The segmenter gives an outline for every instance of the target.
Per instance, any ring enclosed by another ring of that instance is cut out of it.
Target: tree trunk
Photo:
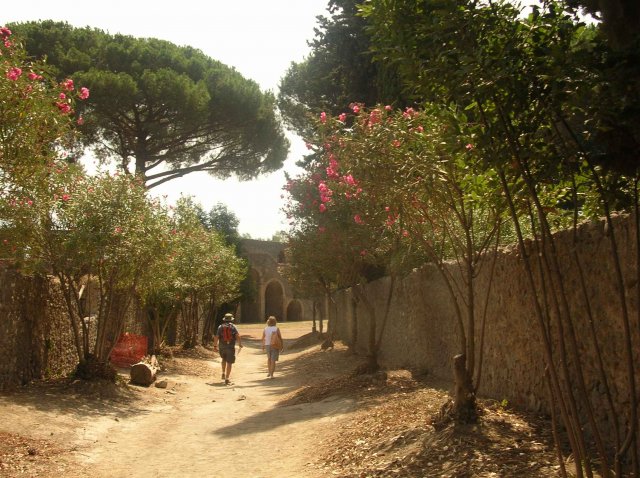
[[[333,322],[331,319],[330,308],[330,292],[326,290],[324,296],[323,309],[323,313],[326,318],[327,322],[327,336],[331,341],[333,332],[332,328]]]
[[[354,296],[351,301],[352,309],[352,315],[351,334],[350,341],[348,345],[351,352],[355,352],[357,350],[358,332],[358,326],[357,309],[358,299]]]
[[[212,343],[215,330],[215,322],[218,309],[215,300],[211,299],[209,303],[206,314],[205,320],[203,325],[202,340],[203,345]]]
[[[377,359],[377,351],[376,347],[377,329],[376,316],[374,308],[366,296],[359,288],[359,286],[354,286],[353,290],[359,300],[364,306],[369,316],[369,332],[368,339],[367,362],[367,373],[374,373],[380,369]]]
[[[140,362],[131,366],[130,375],[131,383],[137,385],[148,386],[155,381],[158,368],[158,364],[155,356],[152,356],[150,362]]]
[[[464,423],[475,423],[478,417],[477,414],[476,399],[473,385],[467,369],[465,354],[458,354],[453,358],[454,364],[455,390],[454,401],[454,412],[456,421]]]
[[[317,312],[316,302],[314,299],[312,302],[312,333],[316,334],[315,333],[317,332],[316,319],[316,310]]]

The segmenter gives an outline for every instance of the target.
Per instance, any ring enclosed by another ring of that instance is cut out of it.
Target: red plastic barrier
[[[139,362],[147,353],[148,343],[148,338],[145,336],[127,333],[123,333],[119,338],[110,356],[111,363],[116,366],[121,367],[129,367],[134,364]]]

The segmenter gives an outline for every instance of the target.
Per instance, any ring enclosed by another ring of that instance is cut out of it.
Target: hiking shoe
[[[225,379],[225,385],[229,385],[231,383],[229,379]]]

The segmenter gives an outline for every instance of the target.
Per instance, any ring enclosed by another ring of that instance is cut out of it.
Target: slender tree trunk
[[[105,346],[103,350],[101,350],[99,355],[101,363],[106,363],[115,347],[119,338],[123,332],[126,320],[134,295],[134,289],[132,286],[129,290],[121,291],[114,291],[115,310],[112,309],[113,316],[110,317],[110,339]]]
[[[316,314],[317,308],[316,299],[312,300],[312,333],[316,333],[317,332],[316,319]]]
[[[185,348],[192,348],[197,345],[199,310],[199,302],[196,294],[192,293],[187,301],[182,306],[183,316],[184,332],[185,334],[183,346]]]
[[[638,419],[638,402],[633,351],[633,345],[631,333],[630,317],[626,301],[626,295],[614,225],[604,189],[597,171],[593,165],[589,164],[590,168],[598,189],[604,210],[608,231],[610,247],[613,262],[618,294],[621,310],[621,318],[624,335],[624,350],[629,391],[629,402],[627,431],[621,446],[614,457],[614,468],[617,475],[621,476],[623,466],[621,461],[630,449],[633,467],[638,467],[638,448],[637,441]]]
[[[330,315],[330,292],[327,290],[325,290],[323,301],[323,314],[326,318],[327,324],[327,338],[332,341],[332,321]]]
[[[210,298],[207,307],[205,319],[203,326],[202,337],[202,344],[210,344],[213,339],[214,332],[213,329],[215,325],[215,319],[217,314],[218,308],[216,305],[216,302],[214,298]]]
[[[580,289],[582,293],[589,326],[589,330],[596,358],[598,375],[604,390],[609,412],[614,429],[616,442],[615,449],[619,451],[621,438],[616,408],[614,404],[608,379],[602,355],[600,343],[595,327],[595,322],[591,305],[590,296],[587,287],[581,260],[579,256],[577,248],[578,240],[577,234],[578,220],[578,210],[577,206],[578,202],[575,178],[573,182],[574,212],[572,242],[573,242],[572,253],[580,283]],[[609,471],[603,469],[601,474],[605,477],[609,476]]]
[[[507,200],[519,247],[525,272],[531,293],[532,303],[542,339],[542,351],[550,383],[550,388],[554,401],[549,406],[557,405],[560,410],[562,420],[566,428],[568,438],[576,460],[581,463],[582,458],[574,427],[575,423],[568,411],[558,376],[555,367],[550,341],[545,324],[544,315],[537,296],[537,290],[528,254],[517,213],[504,170],[499,168],[498,173],[502,188]],[[557,441],[556,445],[560,454],[562,449],[562,443]],[[582,478],[582,471],[580,466],[577,467],[578,477]]]
[[[454,413],[457,421],[463,423],[473,423],[477,421],[477,416],[476,399],[473,385],[472,385],[464,354],[459,354],[453,357],[453,364],[455,380],[454,403]]]
[[[609,233],[612,257],[614,265],[624,333],[625,358],[630,394],[628,418],[629,422],[626,435],[623,442],[615,453],[614,468],[617,475],[622,476],[622,460],[627,451],[631,448],[631,460],[635,476],[640,475],[638,440],[639,426],[638,421],[638,399],[636,391],[635,374],[631,333],[630,319],[627,307],[625,289],[621,271],[618,249],[606,192],[597,169],[590,159],[589,153],[585,149],[575,132],[562,115],[554,110],[553,114],[571,138],[577,148],[585,157],[599,195],[605,214],[607,228]],[[640,281],[640,248],[640,232],[638,222],[640,218],[638,208],[638,197],[637,193],[638,179],[637,176],[634,181],[636,233],[636,275]],[[640,305],[638,311],[638,326],[640,329]],[[637,297],[640,301],[640,289],[637,289]],[[617,421],[617,415],[613,415],[612,420]],[[636,288],[640,288],[639,282]]]
[[[349,350],[354,353],[357,349],[358,335],[358,314],[357,312],[358,300],[354,293],[350,302],[352,310],[351,339],[350,337]]]
[[[474,394],[478,392],[481,383],[484,347],[485,333],[487,313],[489,305],[490,294],[492,287],[494,277],[495,265],[497,261],[498,254],[497,252],[500,241],[500,226],[499,224],[496,233],[496,240],[492,252],[492,256],[488,283],[484,301],[483,314],[481,320],[479,346],[479,353],[476,376],[475,380],[473,381],[474,389]]]
[[[595,417],[585,382],[581,356],[577,341],[577,336],[571,311],[569,306],[562,272],[558,259],[559,254],[556,247],[554,238],[528,169],[524,177],[537,211],[542,231],[541,235],[543,239],[543,253],[542,257],[553,286],[551,290],[557,312],[560,344],[564,348],[564,336],[568,339],[569,350],[574,367],[575,373],[569,372],[565,350],[562,351],[564,358],[562,362],[565,369],[567,384],[567,392],[570,398],[569,403],[572,407],[577,421],[581,420],[577,404],[572,392],[573,388],[571,378],[575,377],[582,401],[603,464],[603,470],[608,470],[606,449],[598,426]],[[580,441],[586,459],[589,454],[584,439],[584,434],[580,433]],[[589,477],[593,476],[590,461],[585,459],[584,464],[586,473]],[[566,335],[564,327],[566,323]],[[522,164],[524,170],[526,165]]]
[[[369,328],[367,354],[367,371],[372,373],[380,369],[377,359],[376,342],[377,331],[376,315],[375,310],[365,293],[361,289],[362,285],[357,285],[353,287],[354,292],[358,298],[359,302],[362,303],[369,317]]]
[[[76,315],[76,311],[71,296],[71,288],[67,281],[67,279],[63,274],[58,272],[56,274],[59,279],[64,299],[67,309],[67,313],[70,320],[74,338],[74,343],[79,361],[80,363],[84,361],[86,357],[86,353],[83,349],[82,344],[82,339],[80,329]]]
[[[389,286],[389,291],[385,305],[385,309],[381,324],[380,331],[378,338],[375,344],[375,348],[376,356],[378,355],[381,345],[383,336],[388,320],[390,309],[391,302],[393,297],[397,275],[392,273],[391,278],[391,282]]]

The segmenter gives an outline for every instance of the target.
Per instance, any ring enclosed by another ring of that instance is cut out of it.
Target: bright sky
[[[285,73],[291,61],[301,61],[309,50],[306,42],[313,38],[317,15],[325,14],[328,0],[184,0],[178,2],[162,0],[68,0],[64,2],[54,2],[50,0],[6,1],[0,12],[0,24],[36,20],[61,20],[77,27],[92,26],[113,34],[119,33],[140,37],[152,37],[167,40],[179,45],[188,45],[199,49],[209,56],[235,68],[246,77],[257,81],[264,90],[276,91],[280,79]],[[219,181],[203,173],[194,173],[152,189],[153,194],[166,195],[168,202],[173,203],[181,194],[194,195],[207,211],[216,203],[225,203],[240,219],[240,234],[248,233],[254,238],[270,239],[275,232],[289,228],[281,210],[283,203],[281,198],[285,170],[295,174],[295,163],[306,151],[302,139],[290,135],[291,151],[283,170],[250,182],[241,183],[233,179]]]

